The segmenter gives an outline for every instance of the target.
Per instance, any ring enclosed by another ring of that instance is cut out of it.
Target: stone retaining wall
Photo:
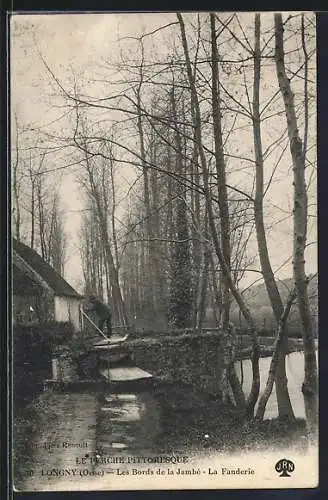
[[[219,392],[219,383],[222,371],[222,337],[214,334],[201,334],[195,335],[188,334],[179,336],[170,336],[153,339],[148,338],[144,339],[133,340],[127,343],[127,347],[131,357],[137,366],[166,381],[176,381],[190,384],[202,390],[213,393]]]
[[[157,338],[143,338],[127,341],[125,345],[137,366],[164,380],[185,382],[207,392],[216,394],[220,392],[220,384],[223,366],[223,335],[217,332],[206,332],[199,334],[188,334],[176,336],[170,335]],[[251,340],[249,335],[238,335],[236,341],[237,360],[249,358],[251,354]],[[275,339],[271,337],[259,337],[262,358],[271,355]],[[302,339],[289,339],[288,346],[288,352],[302,350]]]
[[[70,349],[66,347],[61,347],[56,350],[53,354],[53,358],[57,360],[58,374],[58,380],[65,382],[71,382],[79,379],[76,362],[73,359]]]
[[[149,337],[129,340],[120,346],[129,353],[136,366],[145,370],[164,381],[190,384],[203,391],[219,395],[223,364],[223,335],[217,332],[204,332],[195,334],[166,335],[161,337],[151,338]],[[78,380],[79,376],[79,371],[67,347],[56,354],[58,360],[60,381],[66,381]],[[251,341],[248,335],[237,336],[237,360],[249,358],[251,354]],[[97,377],[96,371],[97,359],[99,354],[92,350],[80,364],[86,363],[89,378]],[[272,348],[274,344],[274,338],[264,337],[259,337],[259,342],[261,346],[261,356],[268,356],[272,354]],[[302,341],[298,339],[289,339],[288,352],[302,349]],[[82,378],[86,376],[86,369],[84,369]]]

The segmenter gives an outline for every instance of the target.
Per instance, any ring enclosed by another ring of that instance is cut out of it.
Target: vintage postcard
[[[13,482],[15,491],[46,491],[285,488],[315,488],[318,484],[318,330],[316,158],[316,18],[313,12],[51,13],[15,13],[10,16],[10,85],[12,238],[12,409]]]

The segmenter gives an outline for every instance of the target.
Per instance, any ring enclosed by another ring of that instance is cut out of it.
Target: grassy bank
[[[163,431],[159,439],[159,445],[163,444],[172,452],[187,444],[192,447],[209,448],[219,451],[229,453],[242,450],[264,450],[269,448],[292,447],[303,452],[307,447],[305,419],[297,419],[292,423],[284,422],[278,419],[266,420],[262,422],[245,422],[242,413],[235,408],[224,405],[219,401],[213,400],[207,395],[191,393],[184,389],[172,389],[168,392],[159,391],[156,397],[160,402],[162,409],[162,421]]]
[[[256,423],[245,423],[242,414],[232,407],[226,406],[219,401],[206,394],[193,390],[189,387],[182,385],[178,386],[169,384],[152,390],[151,394],[160,407],[160,424],[161,432],[154,440],[151,447],[162,452],[171,452],[176,453],[187,448],[196,450],[205,449],[226,453],[249,451],[263,451],[274,448],[285,447],[292,448],[299,451],[305,451],[307,447],[305,420],[297,420],[292,424],[283,423],[277,419]],[[55,411],[61,393],[45,392],[40,395],[17,415],[14,424],[14,467],[22,472],[26,458],[31,451],[31,443],[34,439],[45,440],[50,429],[57,429],[64,434],[68,432],[70,426],[82,418],[81,435],[86,435],[88,431],[83,422],[84,407],[82,406],[70,421],[68,415]],[[94,421],[88,421],[88,428],[95,426],[97,417],[95,413]],[[97,437],[106,440],[110,440],[110,434]],[[63,398],[71,402],[70,395],[63,393]],[[68,414],[72,411],[71,407],[67,406]]]
[[[28,453],[29,445],[36,435],[40,433],[44,429],[49,428],[49,425],[54,426],[58,424],[58,417],[55,411],[52,402],[52,392],[42,392],[33,399],[29,404],[24,407],[20,407],[14,408],[14,414],[12,431],[13,447],[13,469],[20,468],[20,461],[25,459]]]

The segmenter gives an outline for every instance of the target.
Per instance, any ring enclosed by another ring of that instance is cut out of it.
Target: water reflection
[[[305,418],[305,412],[304,401],[301,389],[304,377],[304,352],[294,352],[286,355],[286,374],[288,382],[288,388],[291,402],[294,412],[296,418]],[[250,391],[252,383],[252,368],[250,360],[243,360],[241,366],[241,362],[236,362],[236,367],[237,373],[240,379],[243,378],[243,388],[246,395],[248,395]],[[276,418],[278,415],[278,411],[275,386],[274,386],[271,395],[267,403],[264,419]],[[264,358],[260,358],[259,364],[260,370],[261,393],[264,390],[268,375],[271,361],[271,357]],[[243,373],[243,377],[241,375],[241,369]]]
[[[108,453],[112,450],[116,453],[118,451],[125,452],[129,454],[138,453],[142,451],[151,451],[154,447],[156,442],[156,438],[161,432],[161,414],[159,406],[155,399],[149,393],[142,393],[136,394],[129,393],[125,394],[107,394],[99,396],[99,411],[97,412],[96,435],[96,447],[99,454]]]
[[[220,413],[215,405],[210,403],[205,396],[190,388],[174,384],[174,386],[134,393],[69,393],[50,393],[48,399],[49,411],[33,424],[39,426],[34,434],[14,436],[15,444],[15,452],[18,456],[15,474],[15,487],[22,491],[43,491],[64,488],[73,489],[80,484],[81,478],[68,471],[83,470],[83,460],[88,459],[88,475],[82,477],[81,490],[87,482],[96,479],[91,474],[100,474],[106,464],[107,468],[108,480],[112,478],[110,467],[115,467],[112,457],[135,457],[162,453],[181,454],[188,448],[188,453],[208,454],[210,445],[220,452],[221,442],[226,441],[226,435],[216,436],[214,442],[211,441],[212,430],[206,427],[211,420],[216,424]],[[287,357],[286,365],[291,399],[296,416],[303,417],[304,407],[301,386],[304,375],[304,361],[302,353],[293,353]],[[243,365],[245,393],[249,390],[252,379],[250,361],[244,361]],[[265,358],[260,360],[261,378],[261,387],[264,388],[271,358]],[[277,416],[275,392],[268,402],[266,417],[273,418]],[[197,409],[203,409],[200,413],[201,419],[196,420]],[[237,369],[241,370],[238,362]]]

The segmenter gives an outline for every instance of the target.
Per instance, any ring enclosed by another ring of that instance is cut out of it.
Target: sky
[[[116,60],[120,47],[117,40],[129,36],[133,36],[146,30],[151,32],[160,26],[177,21],[174,13],[123,14],[88,14],[65,14],[13,15],[11,19],[12,40],[11,49],[11,96],[12,112],[16,112],[19,117],[20,123],[42,128],[57,120],[63,111],[48,73],[40,57],[40,53],[55,75],[64,80],[70,79],[70,75],[76,74],[83,80],[101,78],[104,73],[101,68],[105,61]],[[83,200],[77,183],[74,168],[63,173],[61,184],[61,196],[66,215],[66,231],[68,235],[68,248],[65,269],[65,278],[74,286],[81,289],[81,264],[78,251],[78,234],[80,219],[80,212],[83,208]],[[278,268],[291,257],[292,247],[291,221],[281,222],[268,236],[269,249],[274,269]],[[291,209],[292,202],[291,187],[291,175],[285,176],[283,169],[278,176],[278,181],[272,184],[268,197],[272,206],[277,206],[277,212]],[[317,271],[317,248],[314,244],[309,246],[306,257],[308,274]],[[155,36],[154,51],[165,52],[165,46],[171,42],[169,29],[166,34],[162,32]],[[316,241],[316,222],[313,216],[309,222],[309,241]],[[262,27],[272,24],[272,13],[262,14]],[[291,265],[281,268],[279,278],[291,277]],[[127,171],[123,171],[120,182],[128,184],[134,176]],[[246,286],[254,280],[254,275],[247,274],[243,284]],[[274,75],[268,71],[265,76],[270,87]],[[271,131],[264,128],[264,142],[270,138]],[[252,22],[252,14],[240,14],[247,16]],[[57,158],[56,163],[67,160]]]

